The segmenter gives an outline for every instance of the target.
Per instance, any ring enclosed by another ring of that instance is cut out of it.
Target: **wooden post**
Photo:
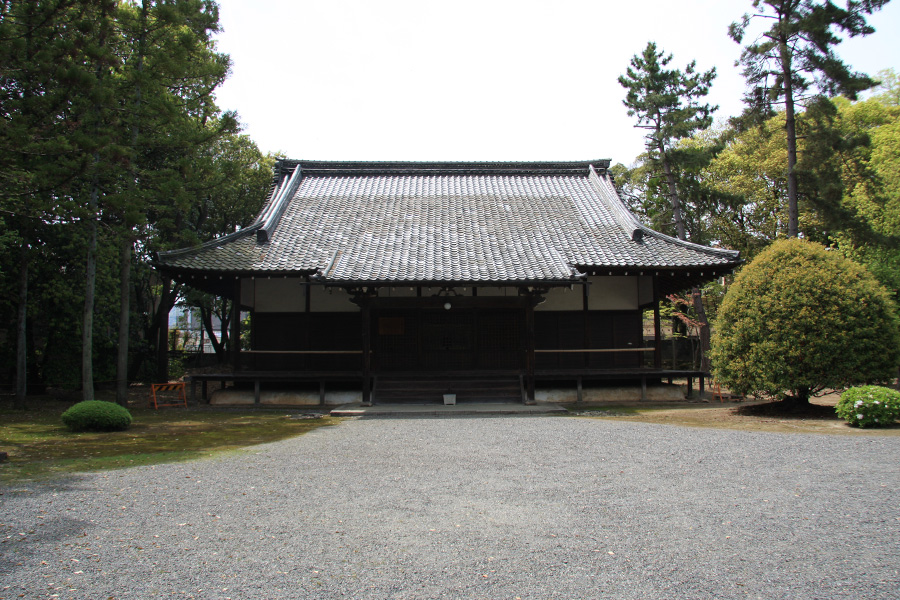
[[[525,363],[526,395],[526,404],[535,404],[535,329],[534,310],[536,305],[542,300],[542,296],[538,292],[530,290],[523,291],[526,297],[525,316]]]
[[[582,286],[583,292],[583,309],[582,313],[583,317],[583,348],[587,349],[591,348],[590,322],[589,303],[589,285],[586,281]],[[589,353],[583,353],[583,365],[586,369],[591,366],[590,363],[591,357]],[[579,401],[581,396],[580,385],[579,387]]]
[[[239,277],[236,277],[234,282],[233,291],[233,304],[231,316],[231,331],[230,335],[232,344],[232,358],[233,362],[232,366],[234,371],[240,370],[240,348],[241,342],[240,335],[241,319],[240,315],[241,311],[241,281]]]
[[[654,334],[655,338],[654,361],[654,368],[658,369],[662,369],[662,351],[660,306],[659,301],[657,275],[654,275],[652,280],[653,284],[653,294],[654,302],[653,306],[654,316]]]
[[[311,309],[311,291],[312,285],[307,277],[305,288],[305,309],[302,317],[302,331],[303,331],[301,343],[304,350],[313,350],[310,330],[310,322],[313,317]],[[301,356],[293,365],[299,370],[312,370],[311,363],[315,364],[315,360],[311,361],[309,356]]]
[[[360,300],[362,328],[362,350],[363,354],[362,377],[362,406],[372,406],[371,380],[371,299],[362,294]]]
[[[304,312],[308,313],[311,312],[310,303],[311,305],[311,286],[308,275],[305,286],[304,297]]]
[[[535,342],[534,307],[531,301],[528,301],[526,308],[526,366],[527,404],[535,404]]]

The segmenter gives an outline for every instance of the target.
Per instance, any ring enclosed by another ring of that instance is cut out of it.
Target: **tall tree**
[[[68,345],[82,336],[82,387],[85,397],[93,397],[92,385],[99,373],[109,381],[112,340],[111,282],[119,278],[119,399],[124,401],[130,326],[131,269],[150,250],[189,245],[202,236],[190,229],[202,198],[210,193],[209,156],[216,154],[218,140],[237,131],[236,115],[220,113],[212,92],[228,75],[229,57],[216,52],[213,36],[218,29],[218,10],[214,0],[6,0],[0,3],[0,124],[0,194],[3,218],[15,243],[0,246],[0,301],[7,330],[17,330],[16,401],[25,402],[26,371],[70,385],[78,365],[51,361],[63,334],[69,356],[77,357],[77,348]],[[173,304],[177,289],[171,289],[158,307]],[[87,257],[83,265],[70,264],[73,254]],[[81,320],[71,311],[82,300]],[[132,256],[135,244],[143,250],[140,257]],[[57,324],[65,320],[64,335]],[[6,346],[0,353],[9,361]],[[106,335],[94,336],[99,327]]]
[[[199,199],[189,192],[196,172],[195,163],[213,148],[218,139],[235,131],[238,125],[233,117],[217,118],[219,111],[213,100],[213,90],[225,80],[230,64],[227,56],[216,52],[212,36],[219,30],[217,5],[209,0],[132,0],[121,5],[119,21],[125,41],[122,77],[123,135],[128,140],[129,150],[124,183],[116,196],[110,198],[110,207],[119,231],[119,267],[120,289],[119,336],[117,364],[117,402],[126,403],[127,394],[131,288],[130,281],[134,244],[140,236],[142,244],[155,244],[161,228],[147,227],[147,216],[171,213],[186,213]],[[180,240],[182,232],[170,231],[162,234]],[[157,379],[166,379],[166,372],[160,372]],[[167,297],[161,307],[172,303]]]
[[[793,238],[799,236],[796,103],[805,104],[810,96],[821,95],[829,96],[842,95],[854,101],[858,93],[876,84],[865,74],[853,72],[835,53],[835,48],[842,40],[834,31],[835,29],[852,37],[872,33],[875,29],[867,24],[865,17],[886,4],[890,0],[848,0],[844,9],[829,1],[819,2],[812,0],[752,0],[754,13],[745,14],[740,22],[731,23],[729,36],[738,43],[742,43],[752,20],[764,20],[771,25],[745,47],[737,64],[744,66],[744,75],[750,88],[744,99],[751,114],[766,117],[773,115],[773,104],[783,103],[787,138],[787,159],[788,235]]]
[[[82,112],[79,116],[84,124],[79,140],[83,149],[91,156],[87,185],[82,188],[87,204],[83,217],[87,227],[86,271],[82,330],[82,400],[94,400],[94,350],[93,341],[97,262],[101,197],[110,174],[110,168],[120,152],[117,143],[115,94],[112,78],[119,61],[115,51],[115,14],[118,3],[114,0],[95,0],[94,10],[88,10],[81,26],[86,31],[84,67],[90,75],[83,78],[85,89],[80,103],[72,103],[77,111],[81,103]]]
[[[649,41],[642,54],[633,56],[625,75],[618,77],[619,83],[628,91],[623,102],[628,109],[629,116],[637,116],[639,127],[649,130],[646,136],[647,158],[652,166],[662,170],[667,188],[677,234],[680,239],[687,239],[677,186],[676,168],[687,160],[686,152],[677,150],[674,145],[681,139],[688,138],[696,131],[707,128],[712,122],[712,114],[718,107],[700,103],[707,94],[716,75],[715,68],[703,73],[696,71],[696,61],[689,62],[684,71],[667,68],[673,57],[658,49],[655,43]]]
[[[626,73],[617,79],[627,91],[624,102],[630,116],[637,116],[638,127],[648,129],[646,137],[647,163],[651,168],[662,170],[678,239],[687,240],[681,199],[679,195],[677,170],[687,165],[710,160],[703,147],[675,147],[678,141],[689,137],[697,131],[709,127],[712,122],[712,113],[718,108],[703,102],[716,75],[715,68],[705,72],[696,71],[696,61],[691,61],[683,70],[668,68],[672,60],[672,54],[667,55],[652,42],[648,42],[642,54],[634,56]],[[708,371],[709,329],[699,287],[692,290],[693,303],[701,324],[700,331],[702,353],[701,370]]]
[[[6,223],[15,233],[18,248],[16,291],[16,406],[24,408],[27,382],[29,278],[41,232],[51,223],[62,219],[59,209],[72,178],[82,170],[82,162],[72,147],[70,135],[74,123],[67,112],[70,97],[80,84],[76,72],[80,57],[79,45],[71,41],[77,35],[80,12],[74,0],[7,0],[0,11],[0,115],[0,198],[8,219]]]

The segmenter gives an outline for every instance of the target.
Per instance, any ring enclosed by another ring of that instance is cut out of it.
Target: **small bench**
[[[173,382],[169,383],[157,383],[151,384],[151,392],[149,401],[149,405],[155,409],[161,407],[182,406],[187,407],[186,388],[185,382]],[[174,392],[174,398],[172,394],[166,394],[161,398],[156,395],[159,393],[167,393]]]

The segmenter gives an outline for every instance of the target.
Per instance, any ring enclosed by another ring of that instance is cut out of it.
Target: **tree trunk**
[[[694,287],[692,291],[692,303],[699,323],[700,353],[700,371],[709,372],[710,365],[708,356],[710,352],[710,331],[700,288]],[[681,207],[680,199],[678,195],[676,182],[671,166],[663,153],[662,144],[660,149],[664,171],[666,176],[673,212],[673,219],[675,223],[677,235],[680,240],[686,241],[686,232]]]
[[[85,296],[82,331],[82,397],[85,401],[94,399],[93,364],[93,323],[95,300],[98,235],[100,212],[99,208],[101,156],[99,149],[93,152],[92,174],[88,210],[88,247],[86,269]],[[109,5],[102,4],[99,15],[101,22],[97,44],[101,51],[96,56],[94,68],[95,88],[91,90],[92,95],[97,94],[90,112],[94,120],[93,127],[93,134],[99,138],[100,126],[105,116],[98,98],[103,86],[105,70],[103,52],[105,52],[108,32]]]
[[[122,216],[123,234],[120,251],[120,305],[117,358],[116,403],[126,407],[128,403],[128,367],[130,332],[130,287],[131,257],[133,249],[133,242],[130,237],[127,209]],[[141,7],[141,25],[138,43],[137,68],[138,77],[134,89],[134,110],[131,134],[131,142],[132,152],[137,153],[137,149],[140,131],[140,115],[142,100],[141,78],[146,50],[146,42],[147,20],[149,7],[148,2],[144,0]],[[135,165],[133,161],[129,186],[133,192],[137,178]]]
[[[27,316],[28,272],[29,251],[27,242],[23,240],[20,254],[17,323],[16,377],[15,408],[21,410],[26,409],[27,383],[27,328],[26,324]]]
[[[218,361],[221,365],[225,362],[226,358],[224,354],[224,342],[216,334],[212,324],[212,316],[213,312],[212,308],[208,308],[201,306],[200,309],[201,319],[204,329],[207,333]]]
[[[669,192],[670,201],[672,205],[673,217],[678,239],[686,240],[686,230],[684,224],[680,200],[678,195],[675,177],[670,164],[664,152],[661,143],[659,149],[663,168],[665,173]]]
[[[120,307],[118,331],[117,366],[116,402],[122,406],[128,406],[128,367],[130,332],[130,279],[132,244],[131,239],[126,237],[121,241],[120,258]]]
[[[82,330],[82,400],[94,400],[93,371],[93,349],[92,345],[93,323],[95,300],[98,225],[96,212],[99,196],[99,191],[96,181],[92,186],[91,194],[89,224],[89,235],[86,270],[85,295]],[[95,165],[100,159],[95,156]]]
[[[785,400],[791,404],[797,406],[801,406],[810,404],[809,400],[810,396],[810,389],[807,387],[801,387],[795,390],[796,395],[786,397]]]
[[[782,39],[779,44],[779,50],[784,82],[785,114],[785,120],[788,162],[787,173],[788,201],[788,237],[799,237],[798,182],[795,169],[797,161],[797,143],[795,110],[792,85],[792,65],[790,52],[786,39]]]
[[[229,326],[231,319],[230,308],[227,298],[223,297],[221,299],[220,338],[223,349],[223,358],[232,348],[232,343]]]

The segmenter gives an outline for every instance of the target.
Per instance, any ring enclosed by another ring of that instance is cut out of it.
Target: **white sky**
[[[734,62],[742,49],[727,36],[727,26],[751,8],[751,0],[452,0],[219,0],[222,32],[218,49],[231,55],[234,73],[216,95],[221,108],[238,111],[246,132],[264,151],[307,160],[581,160],[606,158],[629,165],[643,149],[643,136],[623,107],[624,90],[616,80],[650,39],[674,58],[672,65],[681,68],[695,58],[699,69],[717,68],[718,76],[708,100],[720,106],[719,119],[740,113],[744,82]],[[892,2],[868,20],[878,30],[871,36],[849,40],[838,47],[838,54],[856,70],[873,75],[882,68],[900,68],[900,2]]]

